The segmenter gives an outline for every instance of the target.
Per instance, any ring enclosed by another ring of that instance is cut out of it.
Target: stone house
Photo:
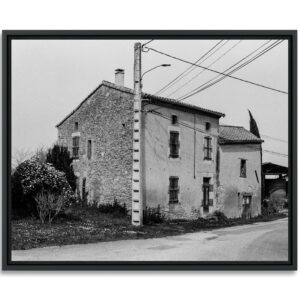
[[[254,216],[260,214],[261,164],[261,140],[242,127],[227,127],[219,125],[219,120],[225,114],[196,106],[144,93],[142,97],[141,150],[142,176],[144,207],[160,207],[169,218],[194,218],[207,215],[217,210],[224,211],[229,217],[239,217],[246,213]],[[124,86],[124,71],[117,69],[115,84],[104,81],[57,125],[59,144],[67,146],[74,158],[73,163],[75,173],[78,179],[78,192],[85,202],[98,204],[115,201],[126,204],[130,211],[132,202],[133,128],[133,90]]]

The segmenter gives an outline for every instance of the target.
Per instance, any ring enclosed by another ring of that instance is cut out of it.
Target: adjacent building
[[[225,114],[204,108],[149,94],[142,94],[141,150],[143,207],[160,207],[168,218],[191,218],[204,217],[218,210],[223,211],[229,217],[247,217],[259,215],[261,211],[261,140],[242,127],[232,126],[220,126],[219,121]],[[85,202],[98,204],[116,201],[126,204],[130,211],[132,202],[133,154],[132,156],[134,127],[133,116],[133,90],[124,86],[124,70],[117,69],[115,84],[104,81],[68,115],[57,126],[59,143],[68,147],[72,154],[75,173],[78,179],[78,193]]]
[[[264,199],[271,201],[280,209],[286,207],[288,202],[288,169],[287,167],[276,164],[269,162],[267,162],[262,165],[263,170],[264,190]]]

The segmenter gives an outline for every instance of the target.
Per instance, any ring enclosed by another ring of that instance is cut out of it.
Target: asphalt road
[[[12,260],[15,261],[288,261],[288,219],[282,219],[271,222],[232,227],[162,238],[138,240],[127,240],[77,245],[71,245],[59,247],[50,247],[21,250],[12,251]]]

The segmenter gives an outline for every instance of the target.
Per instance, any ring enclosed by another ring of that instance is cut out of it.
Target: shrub
[[[73,159],[70,154],[67,147],[59,145],[54,145],[52,149],[49,149],[47,154],[46,157],[46,162],[53,165],[56,169],[65,173],[66,177],[67,180],[73,191],[75,191],[76,187],[76,176],[75,176],[72,164]]]
[[[262,216],[270,216],[278,214],[279,210],[279,209],[273,201],[268,200],[264,200],[263,202],[262,209]]]
[[[161,212],[160,207],[158,204],[157,208],[152,208],[146,207],[146,208],[143,212],[143,220],[144,224],[146,224],[161,223],[165,221],[165,215]]]
[[[215,216],[216,217],[218,222],[221,223],[228,223],[229,220],[226,215],[222,212],[218,210],[216,210],[215,212],[214,210],[213,216]]]
[[[110,214],[117,216],[126,216],[128,212],[127,209],[125,202],[122,206],[115,198],[113,203],[100,204],[98,207],[98,209],[101,213]]]
[[[36,196],[43,191],[49,193],[62,196],[66,202],[70,205],[73,200],[75,200],[75,196],[67,181],[64,173],[57,170],[49,164],[39,162],[37,159],[33,158],[22,162],[16,169],[12,177],[12,198],[13,210],[21,215],[32,215],[37,213],[36,209],[37,207],[35,199]]]
[[[67,201],[66,198],[61,195],[57,195],[49,193],[45,193],[44,191],[40,191],[35,198],[38,214],[39,217],[42,223],[45,223],[46,218],[47,219],[49,224],[51,224],[54,218],[61,212],[65,209],[67,205]]]

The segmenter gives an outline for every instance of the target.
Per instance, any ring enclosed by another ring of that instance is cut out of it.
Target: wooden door
[[[245,220],[249,220],[251,217],[251,196],[250,196],[246,195],[248,196],[243,196],[243,200],[242,213],[242,219]]]

